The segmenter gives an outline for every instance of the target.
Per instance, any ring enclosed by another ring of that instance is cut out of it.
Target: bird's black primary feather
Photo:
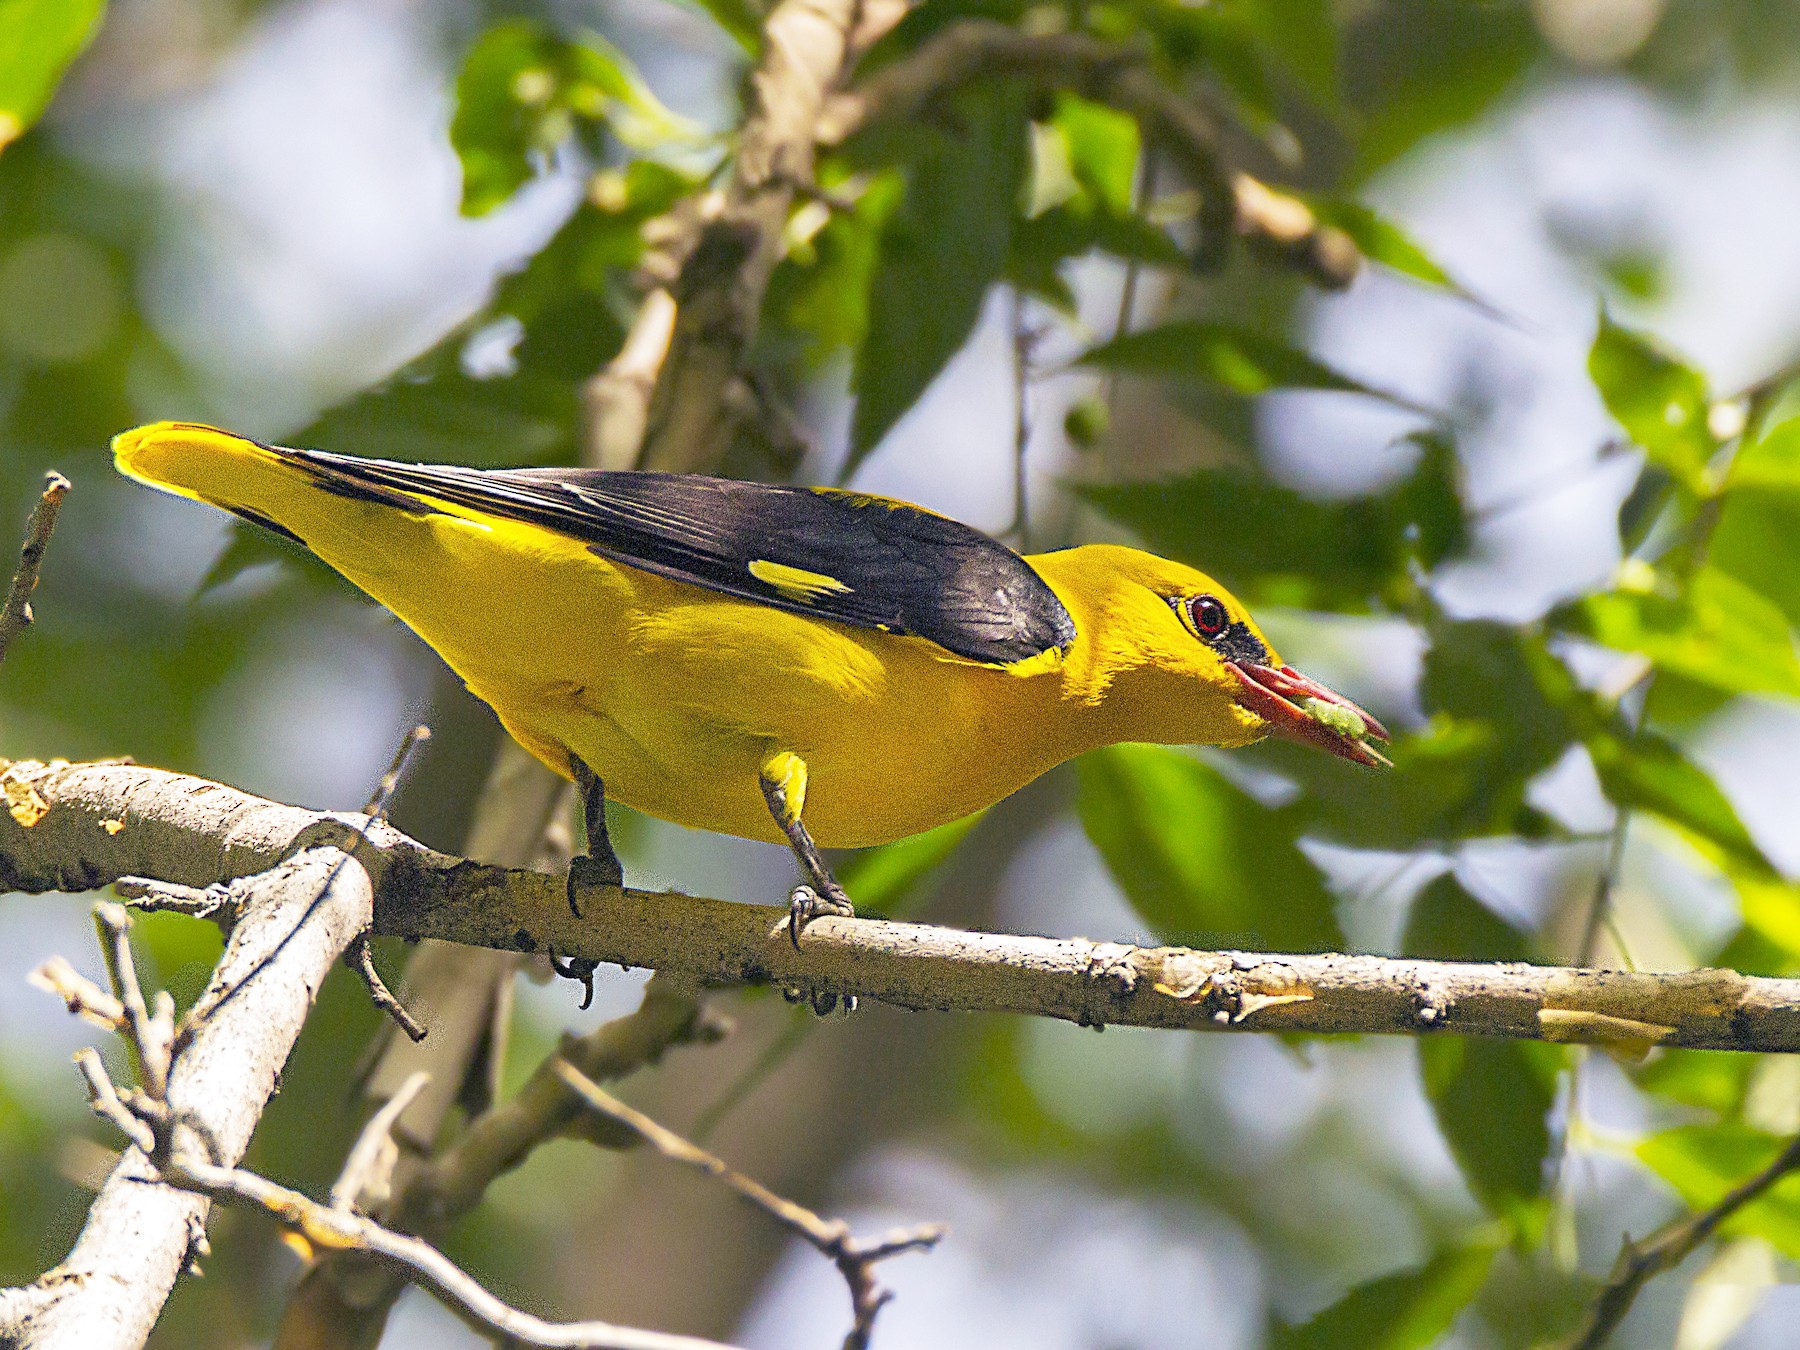
[[[981,662],[1010,663],[1069,646],[1076,634],[1072,618],[1055,594],[1021,556],[969,526],[904,503],[859,494],[664,473],[557,469],[480,470],[453,466],[399,464],[296,449],[284,453],[315,472],[328,490],[394,504],[395,494],[418,494],[450,504],[544,527],[581,541],[602,557],[703,587],[797,613],[924,638],[957,655]],[[834,584],[810,587],[787,568]]]

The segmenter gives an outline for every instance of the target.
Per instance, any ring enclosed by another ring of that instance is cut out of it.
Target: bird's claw
[[[583,996],[579,1008],[584,1011],[590,1007],[594,996],[594,979],[599,962],[591,958],[573,956],[560,959],[552,948],[548,953],[551,966],[558,976],[575,981],[582,986]]]
[[[791,943],[799,951],[801,933],[804,927],[814,919],[821,916],[854,917],[854,909],[847,895],[834,884],[822,891],[804,883],[795,887],[790,895],[788,929]]]
[[[790,1003],[807,1003],[816,1016],[825,1017],[841,1006],[846,1016],[854,1013],[859,1006],[857,996],[853,994],[840,995],[832,991],[822,989],[804,990],[794,987],[783,988],[783,996]]]

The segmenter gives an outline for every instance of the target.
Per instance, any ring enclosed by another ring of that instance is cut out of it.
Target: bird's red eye
[[[1229,626],[1229,615],[1224,605],[1216,596],[1202,595],[1188,600],[1189,615],[1196,633],[1204,639],[1214,639],[1223,634]]]

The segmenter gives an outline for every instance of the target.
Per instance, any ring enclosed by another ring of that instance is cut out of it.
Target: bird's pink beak
[[[1384,725],[1363,709],[1334,691],[1287,666],[1276,667],[1236,661],[1227,663],[1243,684],[1237,703],[1263,720],[1272,735],[1316,747],[1365,766],[1391,766],[1391,762],[1367,741],[1371,739],[1387,743],[1391,738]]]

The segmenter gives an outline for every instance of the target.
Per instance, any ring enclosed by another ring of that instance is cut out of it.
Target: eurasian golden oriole
[[[1367,740],[1388,738],[1374,717],[1280,662],[1240,603],[1207,575],[1134,548],[1097,544],[1023,557],[971,527],[907,503],[859,493],[655,473],[412,465],[267,445],[202,425],[163,422],[124,433],[113,441],[117,467],[136,480],[226,509],[303,545],[397,615],[440,655],[528,751],[583,790],[589,850],[571,871],[570,888],[621,881],[603,823],[606,792],[638,810],[691,827],[790,844],[812,886],[795,890],[792,934],[816,912],[852,912],[815,846],[860,847],[919,833],[994,803],[1057,764],[1094,747],[1121,742],[1239,746],[1273,733],[1370,766],[1386,762]]]

